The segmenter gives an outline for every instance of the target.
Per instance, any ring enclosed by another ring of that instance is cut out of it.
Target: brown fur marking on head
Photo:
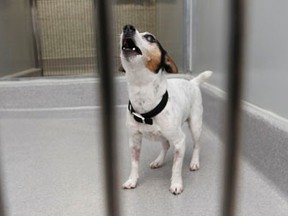
[[[158,47],[155,47],[153,50],[148,53],[147,58],[145,62],[146,69],[147,67],[151,72],[155,72],[158,68],[161,63],[161,53]]]

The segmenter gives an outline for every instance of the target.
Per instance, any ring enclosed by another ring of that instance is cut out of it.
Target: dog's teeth
[[[123,47],[122,49],[125,50],[127,48]]]
[[[134,51],[137,49],[134,47],[131,49]]]

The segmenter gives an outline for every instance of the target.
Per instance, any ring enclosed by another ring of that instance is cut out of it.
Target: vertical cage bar
[[[5,212],[6,212],[4,203],[3,188],[3,182],[2,180],[3,178],[1,174],[1,166],[0,169],[0,216],[4,216],[6,215]]]
[[[234,0],[230,1],[229,16],[229,36],[228,65],[228,100],[227,129],[226,152],[226,160],[225,162],[226,166],[224,183],[225,187],[223,205],[223,216],[232,216],[236,215],[236,203],[238,172],[239,168],[240,132],[240,122],[242,78],[243,72],[244,34],[244,0]]]
[[[185,34],[184,32],[185,37],[184,44],[184,64],[183,62],[184,68],[184,72],[192,73],[192,23],[193,23],[192,16],[192,1],[190,0],[186,0],[183,2],[184,18],[184,26],[186,26],[186,28],[184,28]]]
[[[95,9],[96,19],[98,26],[96,26],[97,40],[98,54],[97,54],[99,63],[98,66],[101,79],[101,87],[102,105],[103,109],[102,113],[104,150],[105,168],[106,197],[107,211],[107,215],[111,216],[115,216],[120,215],[119,209],[117,189],[117,180],[118,176],[116,172],[117,160],[117,151],[114,139],[115,130],[114,105],[113,68],[112,42],[111,27],[112,27],[111,20],[112,16],[111,11],[111,2],[108,0],[95,0]]]
[[[32,25],[33,33],[32,31],[33,37],[34,55],[35,60],[35,64],[36,68],[40,68],[41,69],[41,73],[42,77],[44,75],[43,72],[42,54],[41,43],[40,39],[39,22],[38,24],[37,0],[31,0],[29,1],[30,5],[31,17]]]

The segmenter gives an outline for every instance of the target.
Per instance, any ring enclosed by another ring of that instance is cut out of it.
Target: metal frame
[[[193,40],[192,37],[193,30],[192,26],[193,22],[193,9],[192,11],[193,1],[191,0],[185,0],[183,4],[184,4],[184,9],[183,7],[184,13],[184,26],[186,26],[186,28],[184,28],[185,34],[184,32],[185,37],[184,44],[184,71],[190,73],[192,73],[192,66],[193,62],[192,57],[193,56],[192,49]]]
[[[33,33],[33,39],[34,53],[35,63],[35,67],[40,69],[41,70],[41,74],[43,77],[43,68],[42,55],[41,42],[39,32],[40,34],[39,28],[37,12],[37,0],[30,0],[29,2],[31,10],[31,18]]]
[[[3,177],[1,172],[1,168],[0,171],[0,216],[4,216],[8,214],[5,214],[6,212],[5,204],[3,196],[3,180],[2,182]]]

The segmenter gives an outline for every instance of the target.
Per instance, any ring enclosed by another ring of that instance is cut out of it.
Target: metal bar
[[[97,23],[96,30],[98,37],[96,41],[98,50],[98,64],[99,72],[101,79],[101,90],[103,110],[102,114],[103,128],[103,132],[105,167],[106,198],[107,210],[107,215],[111,216],[115,216],[120,215],[119,208],[117,188],[117,180],[118,176],[116,171],[117,161],[116,146],[114,141],[115,139],[115,132],[114,103],[113,69],[113,64],[112,45],[113,39],[111,33],[111,4],[109,0],[95,0],[95,11]]]
[[[40,34],[38,20],[37,4],[37,0],[30,0],[31,13],[31,17],[33,33],[33,44],[34,50],[35,64],[36,68],[40,68],[42,76],[44,75],[43,72],[42,52],[41,46],[41,42],[39,32]]]
[[[192,73],[192,22],[193,24],[192,15],[192,1],[190,0],[185,0],[183,3],[184,22],[184,26],[186,26],[186,28],[184,28],[184,32],[185,38],[183,41],[184,49],[184,64],[183,62],[185,72]]]
[[[3,196],[4,198],[3,193],[3,183],[2,178],[3,180],[1,173],[2,175],[1,170],[0,168],[0,216],[4,216],[6,215],[5,212],[6,214],[5,205],[4,199]]]
[[[225,187],[223,205],[223,216],[232,216],[236,215],[237,191],[237,185],[239,165],[240,135],[241,94],[242,84],[243,66],[244,40],[243,42],[244,34],[244,0],[230,0],[229,16],[230,26],[229,38],[228,63],[228,97],[227,132],[226,155],[225,162],[226,166],[225,177]]]

